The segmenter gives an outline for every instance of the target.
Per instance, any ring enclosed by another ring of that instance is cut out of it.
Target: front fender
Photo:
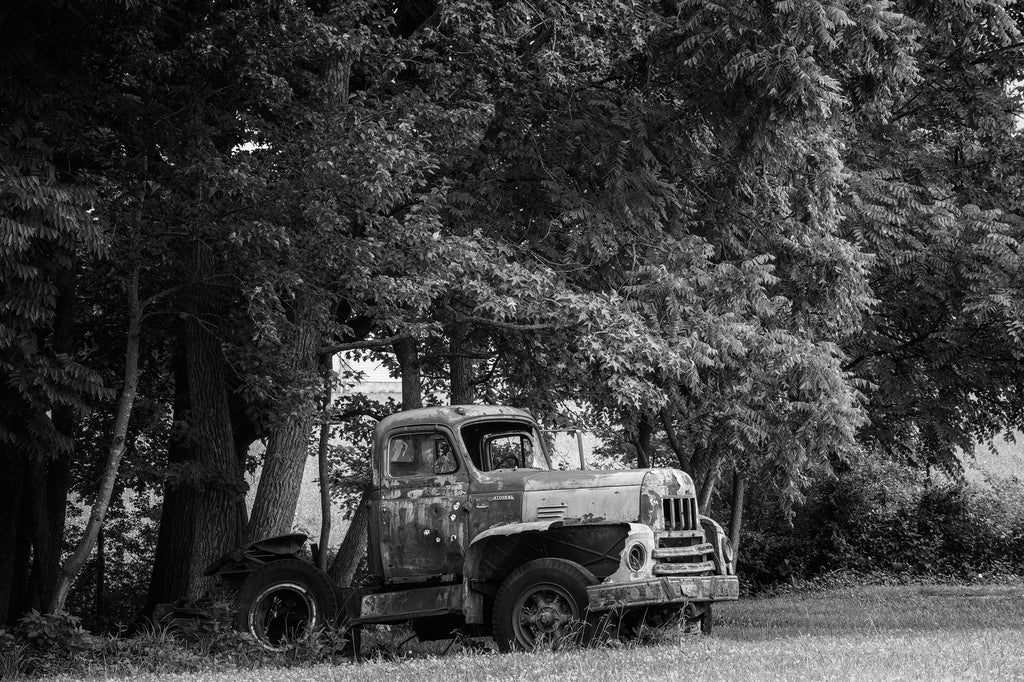
[[[494,537],[507,536],[530,532],[543,532],[560,523],[559,521],[535,521],[531,522],[520,522],[504,524],[493,527],[481,532],[474,536],[467,551],[464,566],[466,579],[476,579],[478,575],[478,568],[480,564],[481,554],[487,539]]]
[[[736,556],[728,535],[720,524],[711,518],[701,515],[699,519],[707,541],[715,548],[713,555],[716,573],[720,575],[736,575]]]

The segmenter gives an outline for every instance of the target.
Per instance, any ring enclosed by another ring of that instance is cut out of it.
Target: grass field
[[[203,675],[136,676],[132,679],[169,681],[202,679],[229,682],[287,682],[305,680],[357,680],[399,682],[478,680],[558,680],[619,681],[675,679],[714,680],[886,680],[909,679],[942,680],[1024,680],[1024,587],[1004,586],[927,586],[861,587],[787,594],[770,598],[752,599],[716,607],[716,626],[712,637],[671,637],[656,644],[516,655],[455,651],[446,656],[372,660],[356,666],[345,662],[297,668],[245,670]]]

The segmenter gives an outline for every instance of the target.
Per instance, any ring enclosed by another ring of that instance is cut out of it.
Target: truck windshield
[[[465,426],[462,430],[463,439],[473,464],[478,470],[487,471],[524,468],[546,470],[551,469],[539,434],[532,425],[515,422],[492,421]]]

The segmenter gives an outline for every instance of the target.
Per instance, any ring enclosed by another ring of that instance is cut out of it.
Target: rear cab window
[[[539,433],[533,425],[527,422],[496,420],[489,421],[464,426],[461,430],[463,440],[473,465],[479,471],[494,471],[504,469],[526,468],[544,470],[551,470],[550,462]]]

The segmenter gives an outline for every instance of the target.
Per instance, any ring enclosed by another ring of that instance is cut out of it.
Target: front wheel
[[[556,647],[577,639],[585,642],[589,637],[591,628],[588,619],[589,601],[586,588],[597,583],[596,577],[578,564],[564,559],[545,558],[532,561],[514,570],[501,585],[495,598],[493,614],[493,633],[496,644],[501,651],[522,650],[531,651],[544,646]]]
[[[685,627],[687,634],[711,635],[713,624],[713,618],[712,605],[709,603],[702,606],[692,605],[684,609]]]
[[[296,559],[284,559],[261,566],[246,578],[239,593],[236,623],[237,629],[250,633],[263,648],[273,651],[282,651],[290,645],[307,639],[314,633],[333,624],[337,616],[337,607],[334,591],[324,573],[309,563]]]

